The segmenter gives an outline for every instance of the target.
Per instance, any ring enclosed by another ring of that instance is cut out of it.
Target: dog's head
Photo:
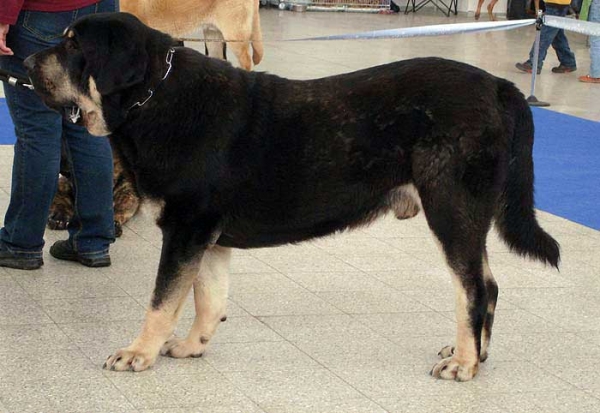
[[[123,13],[102,13],[84,17],[76,21],[66,29],[61,43],[27,58],[24,62],[36,91],[48,106],[61,112],[66,107],[78,106],[81,111],[81,122],[92,135],[107,135],[125,120],[128,100],[134,92],[143,94],[145,84],[153,81],[151,54],[164,53],[156,49],[167,49],[174,43],[169,36],[147,27],[131,14]]]

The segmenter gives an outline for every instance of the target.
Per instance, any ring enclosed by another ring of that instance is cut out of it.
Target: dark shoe
[[[111,265],[111,262],[109,254],[97,257],[88,257],[75,251],[68,240],[62,240],[54,243],[50,249],[50,253],[54,258],[62,260],[75,261],[80,263],[85,266],[94,268],[101,267],[106,267]]]
[[[555,73],[568,73],[573,72],[577,70],[577,67],[568,67],[561,64],[559,66],[552,68],[552,72]]]
[[[516,63],[515,66],[518,70],[528,73],[532,73],[533,69],[531,64],[529,62],[525,62],[523,63]],[[538,67],[537,70],[537,74],[541,74],[541,67]]]
[[[0,246],[0,267],[4,267],[16,269],[27,270],[34,270],[40,268],[43,264],[43,259],[41,258],[20,257],[19,254],[10,251],[1,245]]]

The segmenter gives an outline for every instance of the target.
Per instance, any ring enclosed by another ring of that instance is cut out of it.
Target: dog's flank
[[[67,61],[60,62],[72,87],[88,83],[87,75],[96,79],[104,116],[115,149],[134,173],[141,193],[162,203],[162,213],[157,222],[163,233],[163,246],[152,302],[142,332],[132,345],[111,355],[105,367],[116,370],[142,370],[152,365],[160,352],[175,357],[194,357],[203,354],[225,310],[229,249],[262,247],[297,242],[364,225],[390,210],[404,220],[422,211],[449,267],[455,291],[457,328],[456,345],[443,348],[431,373],[436,377],[462,381],[471,379],[488,356],[498,290],[488,263],[486,236],[494,220],[502,238],[517,252],[553,265],[559,262],[558,243],[541,229],[534,216],[532,151],[533,121],[524,97],[512,83],[465,64],[437,58],[412,59],[321,79],[296,82],[265,73],[249,73],[185,48],[175,48],[172,72],[143,107],[129,108],[165,75],[165,59],[173,40],[168,36],[145,26],[129,14],[111,14],[82,18],[73,25],[74,39],[29,58],[30,75],[36,87],[52,80],[43,64],[50,55]],[[170,338],[185,296],[194,285],[197,317],[187,339]],[[75,40],[82,47],[73,57],[64,53],[65,43]],[[69,58],[84,62],[84,71],[70,70]],[[60,104],[60,100],[51,93],[41,93],[49,104]]]

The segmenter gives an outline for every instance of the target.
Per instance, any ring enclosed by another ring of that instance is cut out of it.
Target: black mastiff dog
[[[294,243],[364,225],[390,210],[406,219],[422,209],[450,269],[456,290],[457,337],[455,345],[444,348],[430,374],[445,379],[470,380],[478,371],[479,363],[487,357],[498,290],[487,261],[486,236],[493,221],[511,250],[558,267],[559,244],[539,227],[534,213],[532,148],[534,135],[531,111],[515,85],[469,65],[437,58],[412,59],[327,78],[305,81],[287,80],[274,75],[248,72],[182,47],[173,47],[173,38],[147,27],[130,14],[101,14],[80,19],[66,30],[62,44],[27,58],[25,62],[36,89],[48,105],[55,108],[78,106],[87,129],[94,135],[111,134],[111,142],[134,175],[141,195],[159,202],[163,209],[157,222],[164,236],[155,289],[142,331],[131,345],[112,354],[105,363],[106,369],[143,371],[154,363],[159,353],[176,357],[200,357],[225,315],[231,248],[255,248]],[[187,338],[171,337],[185,298],[193,285],[197,316]]]

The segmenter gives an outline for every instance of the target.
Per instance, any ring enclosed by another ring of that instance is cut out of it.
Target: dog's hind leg
[[[229,281],[228,280],[231,249],[218,246],[215,246],[206,250],[200,266],[200,271],[193,284],[196,315],[194,322],[186,339],[175,337],[169,339],[162,347],[161,354],[179,358],[202,356],[209,341],[212,337],[221,321],[226,321],[226,307]]]
[[[211,232],[201,232],[206,236],[200,236],[194,231],[198,226],[197,222],[178,222],[177,211],[173,211],[167,219],[164,214],[159,223],[163,233],[163,244],[156,283],[150,307],[147,311],[142,330],[133,343],[126,348],[117,351],[106,360],[104,367],[113,370],[121,371],[125,370],[142,371],[153,365],[162,346],[172,334],[178,319],[187,295],[200,269],[202,259],[209,242]]]
[[[487,310],[483,326],[481,337],[480,361],[485,362],[489,354],[489,343],[490,345],[494,317],[498,294],[498,287],[490,269],[487,256],[487,252],[484,252],[483,257],[483,273],[487,296]],[[455,346],[446,346],[437,354],[442,358],[446,358],[452,356],[455,350]]]
[[[443,348],[440,354],[444,358],[433,367],[431,373],[434,377],[462,381],[471,380],[478,372],[482,344],[482,335],[488,307],[488,297],[485,278],[484,261],[485,242],[492,216],[492,207],[478,196],[470,196],[468,192],[457,183],[453,186],[443,186],[453,189],[443,194],[436,185],[435,190],[420,190],[422,206],[429,225],[439,242],[451,272],[455,293],[457,332],[455,348],[452,352],[450,347]]]
[[[491,337],[495,311],[498,294],[498,286],[493,276],[489,266],[487,252],[484,250],[483,259],[483,272],[487,296],[487,310],[484,322],[481,342],[480,361],[483,362],[487,359]]]

